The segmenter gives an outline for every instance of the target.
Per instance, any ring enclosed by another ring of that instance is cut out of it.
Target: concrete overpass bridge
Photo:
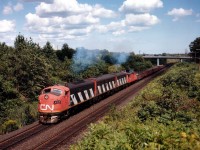
[[[180,61],[181,63],[183,59],[190,59],[190,60],[194,58],[187,56],[159,56],[149,55],[145,55],[147,56],[142,56],[143,58],[148,59],[157,59],[157,65],[160,65],[160,59],[180,59]]]

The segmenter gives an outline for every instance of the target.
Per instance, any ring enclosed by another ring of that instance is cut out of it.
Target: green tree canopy
[[[191,53],[190,54],[191,56],[196,58],[200,58],[200,37],[198,37],[192,42],[191,42],[189,46],[190,48]]]
[[[47,41],[42,50],[42,51],[45,55],[47,58],[52,58],[56,57],[55,54],[54,50],[50,42],[48,41]]]
[[[127,61],[121,65],[125,68],[125,69],[129,71],[130,70],[138,71],[142,71],[146,69],[151,67],[152,65],[150,61],[145,61],[143,57],[141,56],[136,55],[133,53],[131,53],[127,59]]]
[[[64,45],[63,43],[62,49],[57,51],[56,50],[56,54],[59,60],[64,61],[66,56],[68,59],[72,59],[72,58],[76,51],[73,49],[69,47],[67,43],[65,43]]]

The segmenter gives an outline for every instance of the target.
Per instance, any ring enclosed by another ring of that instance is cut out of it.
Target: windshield
[[[53,94],[57,95],[58,96],[62,94],[62,90],[58,89],[54,89],[50,92]]]
[[[43,94],[48,94],[49,93],[53,94],[57,96],[60,96],[62,94],[62,90],[53,88],[54,89],[49,88],[47,90],[46,88],[43,92]]]

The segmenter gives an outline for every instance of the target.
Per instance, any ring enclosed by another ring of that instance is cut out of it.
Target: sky
[[[4,42],[8,45],[13,46],[16,36],[20,34],[29,39],[31,37],[35,43],[39,43],[42,47],[48,40],[55,49],[60,49],[65,42],[72,48],[83,47],[87,49],[106,49],[113,52],[134,52],[138,54],[184,53],[189,52],[189,44],[200,36],[200,0],[0,0],[0,42]]]

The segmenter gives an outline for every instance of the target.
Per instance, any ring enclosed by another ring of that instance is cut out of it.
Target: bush
[[[72,146],[71,149],[81,150],[85,149],[90,150],[101,150],[106,149],[104,150],[111,149],[121,149],[131,150],[131,146],[128,142],[125,134],[122,134],[113,129],[112,127],[100,121],[98,125],[91,124],[89,128],[90,128],[90,132],[85,136],[89,137],[85,139],[79,144],[75,147]]]
[[[7,133],[18,129],[20,127],[16,124],[18,123],[14,120],[7,120],[9,121],[5,121],[2,126],[2,131],[3,133]]]

